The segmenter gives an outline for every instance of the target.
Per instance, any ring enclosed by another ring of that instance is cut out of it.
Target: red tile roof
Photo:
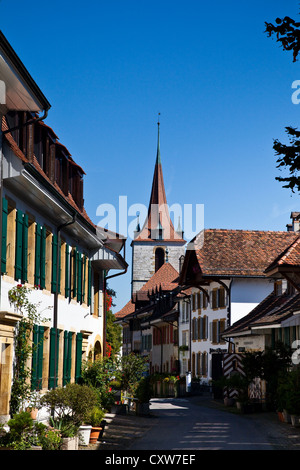
[[[265,272],[267,273],[276,267],[287,267],[285,266],[292,267],[290,266],[296,267],[300,267],[300,236],[298,236],[273,262],[268,266]]]
[[[131,300],[119,311],[115,313],[115,317],[119,319],[124,317],[134,312],[135,310],[135,300],[148,300],[148,291],[151,295],[151,292],[156,290],[171,291],[178,287],[178,278],[179,274],[175,269],[170,263],[164,263],[161,267],[142,287],[142,288],[133,295],[133,301]]]
[[[280,322],[293,314],[293,311],[300,309],[300,293],[297,293],[290,296],[285,293],[279,296],[272,292],[249,313],[224,331],[222,335],[228,337],[249,332],[250,334],[251,327],[268,325]]]
[[[196,255],[202,276],[264,276],[264,272],[268,265],[293,242],[300,236],[294,232],[259,231],[241,230],[209,229],[204,230],[204,241],[203,246],[195,250]]]
[[[135,310],[135,306],[131,300],[122,308],[122,309],[115,313],[115,317],[118,319],[123,318],[128,315],[134,312]]]
[[[175,269],[170,263],[164,263],[142,287],[139,292],[146,292],[161,288],[162,290],[167,291],[171,291],[175,289],[178,285],[178,279],[179,273]]]

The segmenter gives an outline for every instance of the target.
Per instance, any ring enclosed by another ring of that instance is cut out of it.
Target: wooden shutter
[[[23,236],[23,214],[20,210],[16,210],[16,236],[15,257],[15,280],[22,280],[22,260],[23,254],[22,256]]]
[[[76,338],[76,349],[75,376],[75,381],[77,384],[81,376],[82,353],[82,333],[77,333]]]
[[[49,383],[48,385],[49,389],[54,388],[54,381],[55,371],[56,373],[56,382],[55,386],[57,386],[58,377],[57,376],[58,371],[59,349],[59,335],[60,333],[58,329],[57,332],[57,336],[56,333],[56,329],[51,327],[50,332],[50,351],[49,372]],[[57,342],[57,353],[56,364],[55,362],[55,339]]]
[[[40,241],[41,245],[40,250],[40,285],[41,289],[45,289],[46,285],[46,229],[43,225],[43,227],[41,227],[41,237]]]
[[[1,272],[2,274],[6,273],[6,256],[7,236],[7,226],[8,206],[8,202],[4,197],[2,200],[2,242],[1,263]]]
[[[77,252],[77,298],[78,302],[82,303],[82,265],[83,267],[82,260],[82,254],[79,252]]]
[[[70,245],[66,244],[65,249],[65,297],[68,298],[70,294],[70,259],[69,246]]]
[[[57,235],[53,233],[52,240],[52,274],[51,289],[52,293],[56,293],[58,285],[57,287],[58,282],[57,275],[57,258],[58,242]]]
[[[35,267],[34,282],[36,286],[40,285],[40,278],[41,258],[41,226],[37,222],[36,227],[36,233],[35,252]]]
[[[32,359],[31,378],[32,376],[31,382],[31,386],[32,390],[42,390],[43,366],[43,354],[44,332],[44,327],[40,326],[34,325],[33,332],[33,346]]]
[[[28,215],[24,213],[23,222],[23,228],[22,259],[22,282],[28,282],[28,224]]]
[[[63,366],[63,385],[65,385],[71,381],[71,374],[72,352],[72,333],[68,331],[64,330],[64,345]]]
[[[75,298],[76,298],[77,294],[77,284],[78,266],[78,261],[77,250],[76,246],[73,250],[72,256],[73,260],[73,264],[72,268],[73,272],[73,293],[72,297]]]
[[[82,270],[83,274],[82,285],[82,302],[83,304],[86,300],[85,298],[86,282],[86,263],[87,259],[85,255],[82,260]]]
[[[91,295],[92,279],[91,262],[92,261],[88,260],[88,294],[87,305],[90,306],[91,304]]]

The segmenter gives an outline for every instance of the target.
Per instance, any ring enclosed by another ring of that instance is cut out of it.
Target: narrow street
[[[115,416],[108,426],[98,450],[174,450],[278,450],[300,450],[300,429],[279,421],[275,413],[265,412],[250,414],[241,414],[227,409],[221,404],[208,397],[199,397],[183,398],[157,398],[151,400],[150,409],[151,417],[140,417],[132,415],[120,416]]]

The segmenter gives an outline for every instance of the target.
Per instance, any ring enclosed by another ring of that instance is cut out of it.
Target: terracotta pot
[[[97,442],[100,432],[103,429],[100,427],[92,427],[90,435],[90,444],[95,444]]]
[[[28,413],[29,412],[32,419],[36,420],[38,412],[38,409],[36,408],[27,408]]]

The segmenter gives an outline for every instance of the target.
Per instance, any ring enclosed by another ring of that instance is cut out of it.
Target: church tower
[[[184,239],[179,220],[177,229],[175,231],[170,215],[165,192],[160,150],[160,124],[158,121],[158,130],[157,153],[147,217],[142,228],[138,225],[135,234],[134,239],[131,244],[132,248],[132,295],[141,288],[164,263],[168,262],[179,272],[180,257],[184,255],[186,242]]]

